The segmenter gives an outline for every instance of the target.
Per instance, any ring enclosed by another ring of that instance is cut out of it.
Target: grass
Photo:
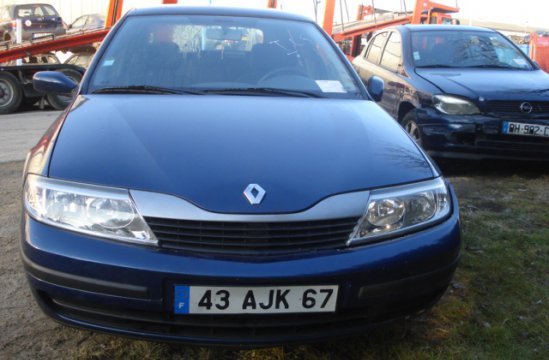
[[[112,336],[92,334],[75,330],[75,336],[82,337],[79,348],[73,350],[72,357],[82,359],[262,359],[520,359],[547,359],[549,355],[549,178],[547,170],[540,171],[537,167],[508,170],[505,164],[495,168],[475,165],[472,169],[447,169],[460,199],[463,239],[462,260],[452,284],[437,306],[412,322],[380,328],[370,333],[349,339],[320,344],[282,347],[246,351],[213,349],[137,341]]]

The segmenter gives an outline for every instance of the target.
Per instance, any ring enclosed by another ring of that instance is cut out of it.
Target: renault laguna
[[[448,287],[460,256],[460,233],[457,201],[450,184],[406,132],[371,100],[379,98],[384,84],[377,78],[364,85],[334,42],[310,19],[277,11],[212,8],[164,7],[134,10],[121,19],[102,44],[78,89],[74,82],[59,72],[36,73],[33,85],[42,92],[76,93],[73,104],[57,119],[28,156],[25,166],[22,225],[22,258],[34,297],[44,312],[59,322],[86,329],[155,340],[200,344],[251,347],[311,341],[360,333],[378,324],[415,315],[433,306]]]

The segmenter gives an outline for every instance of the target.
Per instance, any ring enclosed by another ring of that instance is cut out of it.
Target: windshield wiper
[[[431,64],[433,65],[428,65],[416,66],[416,68],[456,68],[456,66],[449,65],[443,64]]]
[[[293,90],[272,88],[256,87],[249,88],[229,88],[207,89],[201,89],[197,91],[206,94],[215,94],[238,95],[251,95],[270,96],[275,95],[297,97],[305,97],[322,98],[323,96],[314,92],[305,91],[299,90]]]
[[[120,94],[192,94],[199,95],[202,93],[188,90],[180,90],[176,89],[145,85],[130,85],[132,86],[114,87],[107,87],[98,89],[91,92],[94,94],[119,93]]]
[[[478,64],[480,65],[463,66],[466,68],[484,68],[503,69],[507,69],[522,70],[526,70],[523,68],[519,68],[511,66],[506,65],[490,64]]]

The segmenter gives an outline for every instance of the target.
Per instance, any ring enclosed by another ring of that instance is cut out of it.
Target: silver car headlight
[[[84,184],[32,175],[27,175],[24,191],[24,202],[26,210],[34,219],[47,224],[61,228],[90,235],[135,243],[153,245],[157,244],[157,240],[152,232],[138,211],[127,190],[107,187]]]
[[[451,210],[449,191],[443,179],[439,177],[433,180],[407,185],[375,190],[371,192],[365,213],[359,221],[349,239],[349,245],[363,242],[370,242],[381,238],[392,237],[411,231],[434,224],[448,216]]]
[[[468,100],[458,97],[447,95],[434,95],[433,98],[433,104],[436,109],[443,113],[451,115],[471,115],[480,113],[478,107],[472,102]]]

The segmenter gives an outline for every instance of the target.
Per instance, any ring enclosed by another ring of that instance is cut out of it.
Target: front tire
[[[402,126],[418,145],[422,146],[422,136],[421,131],[417,123],[417,120],[414,111],[409,111],[404,117],[402,121]]]
[[[59,110],[63,110],[70,105],[73,100],[73,94],[46,94],[46,98],[48,102],[54,109]],[[74,70],[67,69],[60,71],[73,80],[79,84],[82,78],[82,74]]]
[[[0,114],[8,114],[16,111],[19,107],[22,101],[23,97],[23,92],[21,87],[16,77],[10,73],[6,72],[0,72]]]

